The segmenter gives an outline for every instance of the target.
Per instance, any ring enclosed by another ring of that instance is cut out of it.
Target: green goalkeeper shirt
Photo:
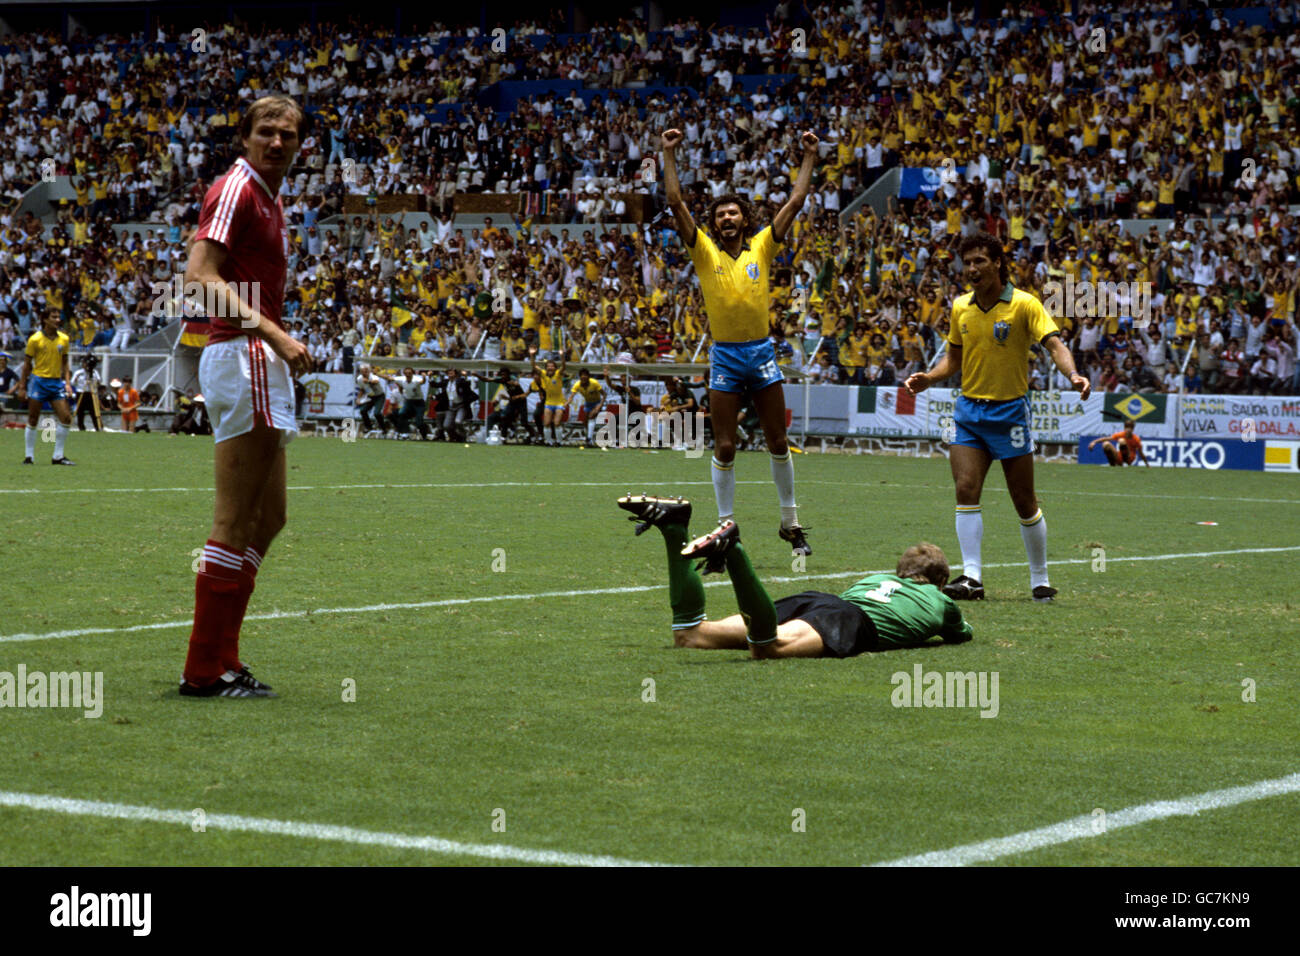
[[[924,584],[892,574],[876,574],[865,577],[840,594],[840,598],[857,606],[871,619],[880,639],[901,646],[921,644],[934,636],[940,636],[945,642],[959,643],[971,640],[973,631],[952,599],[945,595],[933,584]]]

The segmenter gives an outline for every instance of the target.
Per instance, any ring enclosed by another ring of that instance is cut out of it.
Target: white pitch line
[[[293,619],[328,614],[352,614],[423,609],[505,601],[641,593],[659,590],[667,585],[645,585],[639,586],[466,597],[416,602],[390,603],[348,607],[320,608],[311,610],[279,611],[246,615],[245,621]],[[42,633],[22,633],[0,636],[0,644],[111,634],[190,627],[193,621],[185,620],[116,627],[85,628]],[[1141,556],[1107,557],[1108,563],[1157,561],[1200,558],[1241,554],[1274,553],[1300,551],[1298,546],[1240,549]],[[871,571],[836,572],[763,577],[764,583],[786,583],[825,579],[859,578],[878,573],[892,573],[893,568]],[[1094,558],[1077,558],[1049,562],[1049,566],[1091,564]],[[1027,566],[1027,562],[987,563],[983,568],[1019,568]],[[705,587],[728,587],[729,581],[705,582]]]
[[[1114,497],[1130,499],[1137,497],[1145,498],[1196,501],[1219,501],[1259,503],[1300,504],[1300,497],[1288,499],[1275,499],[1220,496],[1148,494],[1137,490],[1130,492],[1097,492],[1072,489],[1049,489],[1039,488],[1038,491],[1045,495],[1055,495],[1068,496],[1072,495]],[[993,492],[1006,491],[1006,488],[992,488],[985,486],[984,492]]]
[[[599,867],[636,867],[673,865],[624,859],[615,857],[522,848],[501,844],[471,844],[429,836],[417,836],[317,823],[309,823],[215,813],[204,816],[205,827],[219,830],[265,834],[442,854],[548,865]],[[143,806],[73,799],[56,796],[0,791],[0,806],[122,820],[180,825],[189,830],[196,818],[191,811],[166,810]]]
[[[289,491],[403,489],[462,489],[516,487],[599,487],[636,488],[637,481],[618,481],[554,482],[521,481],[457,483],[375,483],[286,486]],[[212,486],[190,487],[82,488],[45,489],[27,488],[0,488],[0,494],[85,494],[126,493],[137,494],[154,492],[171,493],[212,493]],[[1196,495],[1155,495],[1144,496],[1171,500],[1285,504],[1300,504],[1300,497],[1285,499]],[[1072,489],[1040,488],[1039,492],[1045,495],[1073,495],[1133,498],[1138,492],[1097,492]],[[800,485],[859,486],[864,489],[878,487],[878,483],[808,479],[800,479]],[[672,487],[712,485],[711,481],[674,481]],[[737,485],[771,485],[770,480],[737,480]],[[950,485],[908,484],[910,488],[947,489]],[[996,494],[1007,489],[986,485],[984,491]],[[903,487],[903,483],[889,482],[890,487]]]
[[[294,491],[321,490],[428,489],[462,489],[516,487],[606,487],[633,488],[639,483],[633,481],[569,482],[524,481],[505,481],[499,482],[448,483],[374,483],[319,485],[288,485],[287,490]],[[0,489],[0,494],[38,494],[42,495],[66,493],[135,493],[156,492],[179,493],[211,493],[214,489],[210,486],[196,487],[106,488],[42,489],[25,488],[15,489]],[[673,486],[684,485],[713,485],[711,481],[672,481]],[[770,480],[742,480],[735,484],[764,485],[771,484]]]
[[[872,864],[877,867],[961,866],[990,861],[1080,839],[1095,838],[1116,830],[1177,816],[1192,816],[1206,810],[1222,809],[1253,801],[1300,791],[1300,772],[1287,776],[1170,801],[1157,801],[1106,814],[1103,827],[1097,826],[1097,820],[1091,814],[1077,817],[1052,825],[1005,837],[928,853]]]

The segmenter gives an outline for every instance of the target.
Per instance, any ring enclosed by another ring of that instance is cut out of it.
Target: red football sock
[[[243,666],[239,656],[239,639],[243,621],[252,594],[255,588],[255,581],[263,556],[256,548],[249,546],[244,553],[242,564],[238,577],[238,590],[235,603],[226,622],[225,632],[223,636],[223,659],[228,668],[237,671],[241,670]]]
[[[235,606],[239,585],[238,577],[242,563],[242,555],[209,538],[204,548],[199,571],[196,577],[194,622],[190,638],[184,674],[185,681],[201,687],[216,680],[228,669],[223,661],[223,644],[225,624]]]

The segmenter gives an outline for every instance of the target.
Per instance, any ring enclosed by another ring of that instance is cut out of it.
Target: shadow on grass
[[[780,663],[788,661],[819,662],[832,662],[840,659],[830,657],[771,659],[757,659],[749,656],[748,651],[736,650],[709,650],[693,653],[682,648],[684,654],[690,654],[682,659],[689,664],[696,665],[703,663]],[[928,651],[953,646],[940,641],[932,641],[924,644],[905,646],[882,651],[868,652],[853,656],[850,660],[865,660],[892,657],[899,651],[920,650]],[[667,649],[676,649],[669,645]]]

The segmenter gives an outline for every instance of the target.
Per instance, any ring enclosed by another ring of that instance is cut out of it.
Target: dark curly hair
[[[733,204],[739,207],[743,218],[742,237],[749,237],[757,232],[755,212],[751,204],[745,199],[737,194],[725,194],[710,201],[707,210],[706,230],[712,235],[718,235],[716,219],[718,209],[724,205]]]
[[[1000,240],[996,237],[989,233],[981,231],[973,234],[962,240],[958,251],[964,262],[969,253],[977,249],[986,252],[991,261],[999,264],[999,277],[1004,286],[1009,280],[1009,259]]]

